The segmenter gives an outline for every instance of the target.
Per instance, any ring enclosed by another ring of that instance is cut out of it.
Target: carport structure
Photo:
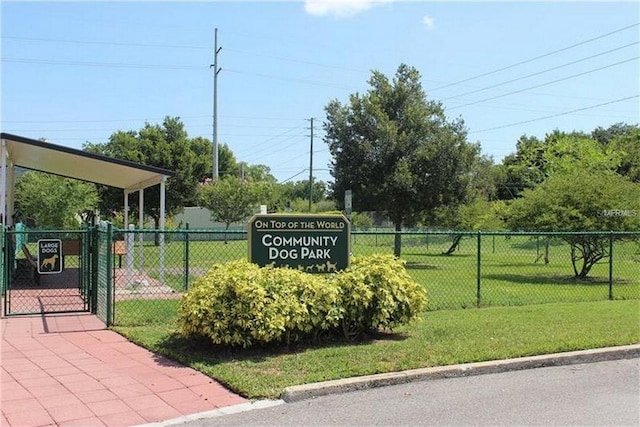
[[[5,234],[14,224],[14,192],[17,167],[122,189],[125,211],[125,228],[129,228],[129,194],[139,192],[139,228],[143,229],[144,189],[159,185],[160,191],[160,229],[164,231],[165,219],[166,182],[175,172],[160,168],[112,158],[50,143],[5,133],[0,133],[0,212]],[[89,266],[86,262],[80,262],[79,270],[80,284],[72,293],[82,300],[81,308],[58,304],[56,311],[99,311],[106,304],[104,317],[109,324],[111,284],[108,271],[111,257],[111,234],[99,244],[94,245],[91,256],[93,260]],[[12,314],[11,296],[12,282],[5,273],[11,271],[15,268],[10,242],[21,233],[17,230],[11,232],[3,243],[4,252],[3,261],[3,277],[4,315]],[[14,296],[21,296],[25,299],[36,293],[41,307],[43,297],[52,298],[50,294],[44,295],[46,288],[38,283],[28,289],[16,289]],[[160,232],[160,265],[164,265],[164,234]],[[25,314],[33,312],[36,308],[28,308],[20,310],[15,310],[15,314]],[[86,230],[78,231],[75,236],[85,238]],[[90,257],[88,253],[80,251],[77,255],[83,258]],[[104,295],[105,304],[100,303],[98,293]],[[48,313],[50,309],[42,308],[37,310]],[[47,231],[34,230],[42,235]],[[25,303],[21,307],[33,307]],[[92,274],[101,278],[90,278]],[[99,280],[104,285],[96,284]],[[87,245],[80,245],[86,249]]]
[[[1,133],[0,210],[5,225],[12,225],[14,201],[15,168],[19,167],[122,189],[124,193],[125,229],[129,225],[128,210],[128,195],[139,191],[139,227],[143,228],[144,189],[160,184],[160,229],[164,229],[165,221],[165,200],[166,180],[175,175],[173,171],[87,152],[42,141],[5,133]]]

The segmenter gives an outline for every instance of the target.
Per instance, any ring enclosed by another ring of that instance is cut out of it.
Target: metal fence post
[[[477,292],[476,296],[477,300],[477,307],[480,307],[481,303],[481,231],[478,231],[477,234]]]
[[[186,231],[184,235],[184,267],[185,265],[184,272],[184,291],[187,291],[189,286],[189,224],[185,223]]]
[[[113,248],[113,228],[111,223],[107,221],[106,238],[106,283],[106,326],[108,327],[114,325],[115,313],[115,305],[112,303],[115,298],[115,275],[109,274],[109,272],[114,270],[112,254]]]
[[[613,300],[613,231],[610,231],[609,234],[609,300]]]

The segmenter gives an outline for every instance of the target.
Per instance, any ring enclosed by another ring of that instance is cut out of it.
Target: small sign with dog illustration
[[[38,241],[38,273],[43,274],[54,274],[62,272],[62,242],[58,239],[42,239]]]

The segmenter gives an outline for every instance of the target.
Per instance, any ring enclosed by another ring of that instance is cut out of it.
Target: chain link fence
[[[640,299],[640,233],[586,233],[432,232],[397,232],[376,230],[372,231],[352,231],[351,238],[352,257],[393,252],[396,235],[401,241],[401,258],[406,261],[406,268],[413,278],[427,289],[430,310],[604,300],[611,299]],[[152,230],[115,230],[113,246],[113,283],[114,323],[132,325],[163,321],[158,312],[176,311],[182,294],[214,264],[248,257],[247,232],[242,230],[184,230],[162,231]],[[583,278],[576,278],[576,273],[583,273],[584,260],[593,264]]]

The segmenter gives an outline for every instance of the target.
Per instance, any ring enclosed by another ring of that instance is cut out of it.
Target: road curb
[[[471,363],[437,367],[416,369],[399,372],[387,373],[294,386],[286,388],[283,393],[281,399],[287,403],[299,401],[321,396],[418,381],[470,376],[545,367],[597,362],[623,359],[640,358],[640,344],[612,347],[524,357],[512,359]]]

